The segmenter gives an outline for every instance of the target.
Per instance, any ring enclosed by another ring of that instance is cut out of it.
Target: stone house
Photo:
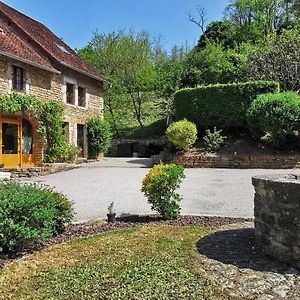
[[[0,96],[14,91],[35,96],[40,99],[56,99],[64,102],[65,112],[65,131],[68,142],[78,146],[82,157],[87,157],[86,120],[91,116],[103,116],[103,86],[105,79],[92,67],[85,62],[67,45],[44,25],[17,11],[0,1]],[[0,157],[0,163],[6,168],[24,167],[37,165],[43,161],[43,142],[37,131],[37,122],[25,115],[4,113],[0,115],[0,140],[1,144]]]

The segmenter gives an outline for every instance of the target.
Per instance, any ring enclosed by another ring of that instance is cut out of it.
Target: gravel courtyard
[[[100,162],[83,164],[80,168],[56,174],[29,179],[28,182],[36,182],[49,185],[68,196],[70,200],[74,201],[74,206],[76,213],[76,221],[80,222],[105,217],[107,212],[107,205],[114,200],[117,214],[146,214],[151,213],[150,206],[140,191],[142,180],[151,165],[151,161],[147,159],[107,158]],[[182,214],[195,215],[203,215],[253,218],[253,198],[254,190],[251,183],[251,176],[266,174],[286,174],[295,173],[299,174],[299,170],[267,170],[211,169],[185,169],[186,176],[180,191],[184,198],[182,202]]]

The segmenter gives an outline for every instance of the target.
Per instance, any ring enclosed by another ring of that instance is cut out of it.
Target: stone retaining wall
[[[252,182],[255,188],[255,196],[254,201],[255,207],[254,211],[255,219],[255,233],[257,242],[264,252],[268,255],[280,261],[290,263],[296,267],[300,268],[300,176],[292,175],[273,175],[271,176],[252,177]]]
[[[2,169],[3,171],[12,173],[12,178],[28,178],[47,175],[70,170],[77,168],[81,167],[80,166],[79,164],[71,164],[59,163],[57,164],[51,164],[40,167],[28,167],[24,168],[8,169]]]
[[[209,156],[206,154],[180,154],[182,155],[177,155],[173,158],[173,162],[181,165],[187,168],[232,168],[249,169],[253,168],[272,169],[279,169],[300,168],[300,155],[283,156],[277,155],[260,155],[256,156],[246,155],[243,156],[239,155],[226,155],[222,156],[214,155]]]

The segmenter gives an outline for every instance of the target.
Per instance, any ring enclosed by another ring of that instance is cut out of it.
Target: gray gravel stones
[[[202,270],[206,277],[216,284],[226,294],[235,299],[258,299],[262,300],[277,299],[285,299],[296,300],[300,299],[300,272],[294,268],[271,259],[263,254],[255,243],[253,224],[250,222],[241,224],[227,225],[218,229],[213,233],[198,241],[197,248],[200,254],[203,265]]]

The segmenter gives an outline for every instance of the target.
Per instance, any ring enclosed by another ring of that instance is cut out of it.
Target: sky
[[[189,21],[188,17],[190,12],[195,12],[197,6],[201,5],[206,8],[208,21],[218,20],[222,19],[227,0],[1,0],[5,3],[27,15],[39,21],[45,25],[59,37],[63,39],[70,47],[79,49],[85,46],[91,39],[94,32],[105,33],[120,29],[132,28],[138,31],[145,30],[155,36],[159,36],[163,47],[168,51],[175,45],[181,46],[187,44],[191,47],[196,44],[201,33],[199,27]]]

